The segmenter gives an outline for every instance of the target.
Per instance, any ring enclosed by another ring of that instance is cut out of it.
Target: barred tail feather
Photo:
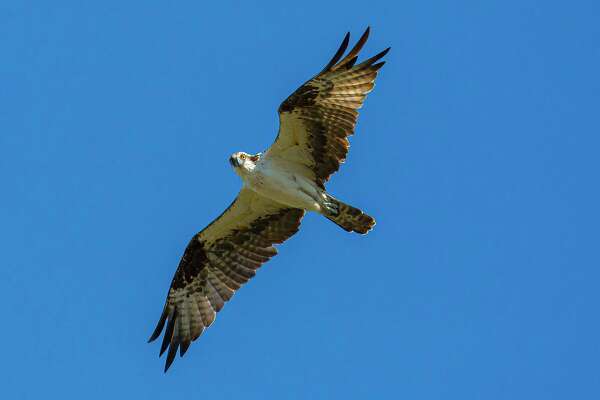
[[[371,230],[375,224],[375,219],[366,214],[361,210],[340,201],[327,194],[323,209],[323,215],[346,231],[351,232],[356,232],[361,234],[365,234]]]

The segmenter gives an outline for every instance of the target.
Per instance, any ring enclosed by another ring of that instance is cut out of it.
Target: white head
[[[230,163],[236,172],[236,173],[241,174],[251,172],[255,167],[260,158],[260,153],[253,155],[243,152],[237,152],[232,154],[229,160]]]

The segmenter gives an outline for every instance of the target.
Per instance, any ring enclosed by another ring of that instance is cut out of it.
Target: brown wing
[[[357,110],[361,108],[367,94],[373,89],[378,70],[383,66],[385,62],[377,62],[390,50],[388,48],[371,58],[355,66],[358,54],[367,40],[369,33],[368,27],[357,43],[343,59],[341,59],[348,46],[350,34],[346,35],[340,47],[332,59],[321,72],[299,88],[281,104],[279,109],[280,125],[278,137],[265,156],[272,157],[280,157],[306,166],[313,173],[311,177],[321,187],[345,160],[349,147],[348,136],[353,134],[358,114]]]
[[[242,189],[237,198],[224,213],[203,230],[192,238],[185,251],[173,278],[164,309],[154,332],[148,341],[152,341],[159,337],[166,324],[160,355],[169,349],[165,366],[165,373],[172,363],[179,347],[181,357],[186,352],[191,342],[198,338],[204,330],[214,322],[216,314],[241,286],[254,276],[257,269],[278,252],[272,245],[283,242],[298,231],[305,210],[288,208],[258,195],[248,189]]]

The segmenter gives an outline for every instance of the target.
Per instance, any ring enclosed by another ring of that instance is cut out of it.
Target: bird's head
[[[260,158],[260,153],[253,155],[243,152],[236,152],[229,157],[229,162],[237,173],[244,173],[252,171],[255,167]]]

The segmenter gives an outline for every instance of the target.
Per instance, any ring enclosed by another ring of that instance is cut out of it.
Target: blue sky
[[[3,398],[180,398],[259,399],[599,399],[598,364],[600,354],[598,225],[599,186],[600,4],[593,1],[386,1],[220,3],[207,6],[197,1],[106,2],[3,2],[0,8],[0,153],[2,270],[0,311],[3,317],[1,377]],[[212,328],[164,376],[158,343],[146,344],[161,311],[169,282],[188,239],[220,213],[235,196],[241,184],[226,160],[233,151],[257,152],[269,146],[277,133],[277,105],[328,61],[347,30],[356,39],[368,24],[373,28],[364,56],[392,47],[375,89],[363,110],[347,163],[327,187],[334,195],[370,212],[379,222],[369,236],[349,235],[319,216],[308,215],[300,231],[221,312]]]

